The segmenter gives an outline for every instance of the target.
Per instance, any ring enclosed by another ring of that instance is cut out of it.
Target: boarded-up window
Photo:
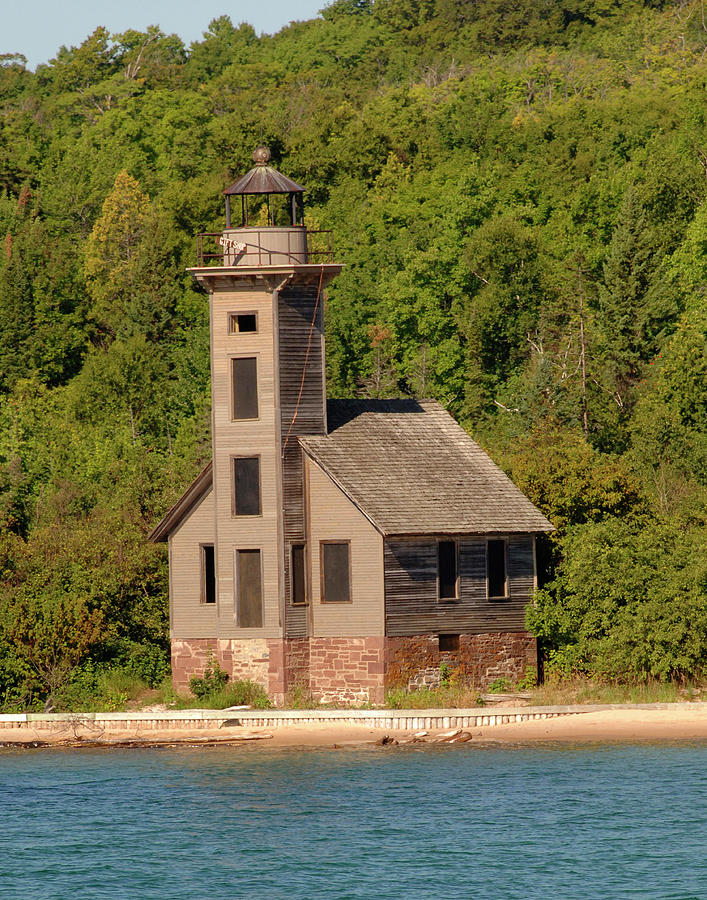
[[[305,552],[305,548],[303,544],[292,545],[291,556],[291,568],[292,604],[302,604],[306,603]]]
[[[261,511],[260,492],[260,457],[240,457],[233,460],[234,476],[234,498],[233,511],[236,516],[260,515]]]
[[[322,580],[322,602],[347,602],[351,601],[350,580],[350,547],[349,542],[323,542],[320,546],[321,550]]]
[[[214,604],[216,601],[215,578],[215,558],[213,545],[201,545],[201,603]]]
[[[229,315],[229,333],[253,332],[257,332],[257,318],[255,313],[233,313]]]
[[[488,594],[489,598],[505,598],[507,594],[506,561],[506,541],[502,540],[489,540],[487,543],[487,566]]]
[[[232,385],[233,419],[249,419],[258,417],[257,361],[256,358],[232,358]]]
[[[457,555],[456,542],[452,541],[439,541],[438,546],[438,562],[439,596],[439,600],[449,600],[457,598]]]
[[[236,550],[236,570],[238,609],[237,619],[239,627],[246,628],[255,628],[262,627],[263,621],[263,605],[261,555],[260,550],[249,550]]]
[[[460,638],[459,634],[439,634],[439,652],[455,652],[459,650],[460,644]]]

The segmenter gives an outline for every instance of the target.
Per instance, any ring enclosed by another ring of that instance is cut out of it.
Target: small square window
[[[455,652],[459,650],[459,643],[460,639],[458,634],[439,634],[439,652]]]
[[[229,316],[229,333],[233,334],[237,333],[250,332],[250,333],[257,332],[257,315],[254,313],[231,313]]]

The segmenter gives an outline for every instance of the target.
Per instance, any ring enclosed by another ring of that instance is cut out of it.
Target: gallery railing
[[[297,228],[242,228],[218,232],[197,234],[197,266],[263,266],[276,265],[333,263],[332,231],[312,230]]]

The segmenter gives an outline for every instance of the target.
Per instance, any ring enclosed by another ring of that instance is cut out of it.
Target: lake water
[[[707,899],[707,742],[653,745],[384,748],[297,751],[248,746],[167,750],[93,751],[0,751],[0,897],[4,900],[124,898],[183,900],[231,898],[478,898],[505,900],[592,898],[666,900]]]

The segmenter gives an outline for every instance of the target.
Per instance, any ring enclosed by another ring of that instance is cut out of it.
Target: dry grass
[[[677,702],[681,701],[707,699],[707,686],[689,683],[683,686],[673,682],[650,681],[632,684],[596,682],[588,679],[577,678],[560,681],[549,681],[531,690],[531,704],[539,706],[552,705],[642,703]]]

